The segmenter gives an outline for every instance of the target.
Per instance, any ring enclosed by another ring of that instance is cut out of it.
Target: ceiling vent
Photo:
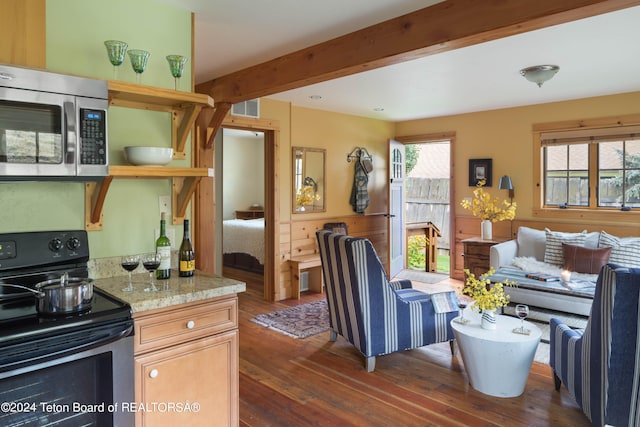
[[[259,118],[259,99],[253,99],[237,103],[232,105],[231,113],[232,115]]]

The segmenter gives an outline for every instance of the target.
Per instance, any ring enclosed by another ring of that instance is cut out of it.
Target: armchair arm
[[[405,289],[410,289],[412,288],[412,284],[411,280],[405,279],[397,279],[399,280],[394,280],[389,282],[389,284],[394,290]]]
[[[490,247],[490,266],[496,270],[502,266],[511,266],[513,259],[517,256],[518,248],[518,244],[516,240],[511,240],[494,245]]]

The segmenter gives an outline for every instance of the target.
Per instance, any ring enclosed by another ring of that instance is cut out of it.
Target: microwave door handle
[[[65,163],[70,164],[75,164],[75,154],[77,142],[76,134],[76,130],[75,107],[73,102],[64,102],[64,109],[66,128],[67,132],[66,145],[66,159]]]

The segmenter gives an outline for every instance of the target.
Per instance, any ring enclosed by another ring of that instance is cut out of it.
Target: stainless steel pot
[[[4,284],[1,286],[8,286],[17,288],[27,290],[33,293],[37,299],[37,309],[38,313],[52,315],[78,313],[90,309],[93,297],[93,279],[85,278],[71,278],[65,273],[58,279],[47,280],[36,284],[35,290],[25,286]]]

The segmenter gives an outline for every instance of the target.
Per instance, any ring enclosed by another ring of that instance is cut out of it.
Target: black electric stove
[[[15,284],[35,289],[35,285],[46,280],[59,279],[65,272],[71,277],[88,278],[89,247],[87,232],[81,231],[53,231],[0,234],[0,372],[23,365],[88,349],[132,334],[133,324],[130,305],[95,287],[90,309],[72,314],[56,315],[39,314],[36,307],[37,299],[34,293],[6,285]]]

